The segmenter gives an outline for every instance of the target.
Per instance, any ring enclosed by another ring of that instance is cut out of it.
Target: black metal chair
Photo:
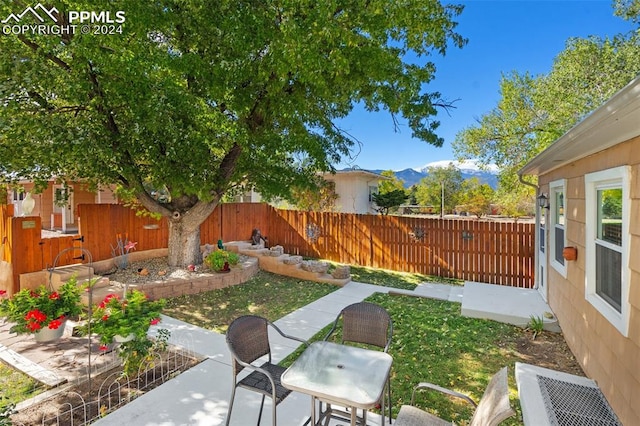
[[[341,318],[342,320],[342,326],[341,343],[347,342],[356,343],[378,347],[387,352],[391,343],[393,331],[393,324],[390,316],[386,310],[380,306],[369,302],[359,302],[346,306],[337,317],[331,329],[326,336],[324,340],[328,340],[337,330]],[[388,400],[388,409],[389,423],[392,423],[391,408],[391,397],[390,378],[387,382]],[[381,413],[383,417],[385,413]]]
[[[252,315],[237,317],[230,325],[227,331],[226,340],[232,356],[233,387],[226,422],[228,426],[231,416],[237,386],[263,394],[257,424],[260,425],[265,397],[270,396],[273,402],[272,419],[272,425],[276,426],[276,406],[292,392],[282,386],[280,380],[285,368],[272,363],[270,346],[268,334],[268,326],[272,327],[283,337],[301,342],[308,346],[308,342],[302,339],[284,334],[279,328],[265,318]],[[245,368],[254,370],[238,381],[238,376]],[[267,361],[258,366],[252,363],[266,355]]]

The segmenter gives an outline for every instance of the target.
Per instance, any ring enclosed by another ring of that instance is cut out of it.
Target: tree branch
[[[105,115],[106,120],[105,124],[108,130],[115,135],[119,135],[120,133],[119,129],[116,123],[111,110],[105,106],[106,102],[106,98],[104,93],[101,88],[97,78],[97,75],[91,63],[92,62],[88,62],[89,72],[89,76],[93,87],[93,91],[90,95],[90,99],[96,96],[100,98],[105,103],[98,103],[97,109],[101,114]],[[118,145],[113,145],[115,149]]]
[[[242,147],[235,142],[232,147],[222,160],[216,174],[216,181],[218,182],[218,186],[216,189],[217,195],[221,195],[236,169],[237,162],[242,152]]]
[[[65,62],[51,53],[45,53],[45,57],[66,71],[71,71],[71,67]],[[38,44],[33,42],[29,40],[23,35],[18,35],[18,39],[34,51],[36,52],[42,48]]]

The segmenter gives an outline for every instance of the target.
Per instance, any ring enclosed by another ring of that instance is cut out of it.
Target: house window
[[[551,264],[562,276],[566,278],[566,269],[565,260],[562,253],[563,249],[566,245],[565,218],[565,180],[560,180],[549,183],[550,193],[550,242],[550,248]]]
[[[627,335],[629,310],[628,301],[628,281],[629,277],[628,260],[629,243],[628,224],[630,219],[629,182],[628,171],[626,166],[585,175],[586,227],[586,264],[587,274],[586,299],[623,334]]]
[[[15,204],[23,200],[26,192],[24,191],[13,190],[13,203]]]
[[[374,195],[378,193],[378,187],[376,186],[369,186],[368,188],[369,190],[369,194],[368,199],[369,197],[369,202],[374,202],[373,198],[373,194]]]

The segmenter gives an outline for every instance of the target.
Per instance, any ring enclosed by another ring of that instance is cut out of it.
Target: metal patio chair
[[[469,424],[471,426],[495,426],[515,414],[509,403],[509,394],[507,376],[507,367],[504,367],[493,376],[478,405],[468,396],[458,392],[429,383],[419,383],[413,390],[411,401],[411,405],[403,405],[395,422],[395,426],[451,426],[453,423],[426,412],[414,406],[416,391],[423,389],[429,389],[441,392],[454,397],[461,398],[475,407],[474,414]]]
[[[369,302],[359,302],[349,305],[342,309],[324,340],[328,340],[336,331],[342,318],[342,328],[341,343],[347,342],[358,343],[377,347],[387,352],[392,340],[393,328],[393,324],[390,316],[386,310],[380,306]],[[391,424],[391,397],[390,378],[387,382],[389,417],[389,421]],[[385,413],[381,413],[383,417]],[[331,409],[329,404],[328,409]]]
[[[230,325],[227,331],[226,339],[232,358],[233,387],[226,422],[228,426],[231,417],[236,389],[240,387],[263,394],[257,424],[260,425],[264,405],[265,397],[270,395],[273,404],[272,415],[272,425],[276,426],[276,406],[292,392],[281,385],[280,378],[286,368],[272,363],[270,346],[268,334],[269,325],[281,335],[286,338],[298,341],[308,346],[308,342],[302,339],[285,334],[276,326],[265,318],[253,315],[247,315],[236,318]],[[238,375],[246,368],[253,371],[238,381]],[[267,360],[260,365],[253,364],[255,361],[266,356]]]

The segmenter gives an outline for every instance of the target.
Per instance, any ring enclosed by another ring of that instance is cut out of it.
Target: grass
[[[449,278],[437,277],[415,273],[401,272],[351,265],[350,267],[352,280],[358,282],[366,283],[400,289],[411,290],[415,289],[418,284],[427,282],[434,283],[439,283],[455,285],[462,285],[463,281]]]
[[[224,333],[232,320],[241,315],[248,314],[258,315],[274,321],[338,289],[338,287],[332,285],[301,280],[260,271],[253,278],[241,285],[234,286],[195,295],[189,295],[168,299],[163,313],[180,320],[208,329]]]
[[[520,425],[521,412],[517,397],[513,368],[516,361],[524,361],[517,352],[515,342],[523,333],[520,328],[491,321],[461,317],[460,304],[409,296],[391,296],[384,294],[374,294],[368,300],[384,307],[391,314],[394,324],[394,334],[389,352],[394,358],[391,377],[393,412],[396,417],[401,405],[409,403],[413,386],[421,381],[431,382],[468,394],[478,402],[491,376],[506,364],[510,367],[511,406],[518,412],[518,416],[503,423],[509,425]],[[224,333],[229,323],[238,316],[251,313],[263,316],[274,321],[303,306],[336,290],[339,287],[276,275],[261,271],[252,279],[241,285],[194,295],[169,299],[163,313],[198,326]],[[460,424],[466,424],[473,410],[466,404],[448,399],[440,394],[432,392],[419,394],[418,405],[437,415]],[[436,280],[417,274],[405,274],[368,268],[352,267],[352,276],[354,280],[399,288],[410,288],[419,282]],[[0,367],[0,389],[16,388],[12,380],[2,383],[2,370]],[[311,340],[321,340],[329,330],[328,326]],[[289,363],[298,354],[294,353],[282,362]]]
[[[2,391],[0,394],[0,424],[2,424],[2,415],[5,408],[18,403],[26,399],[34,396],[43,391],[44,387],[40,383],[29,376],[1,362],[0,363],[0,388]]]

